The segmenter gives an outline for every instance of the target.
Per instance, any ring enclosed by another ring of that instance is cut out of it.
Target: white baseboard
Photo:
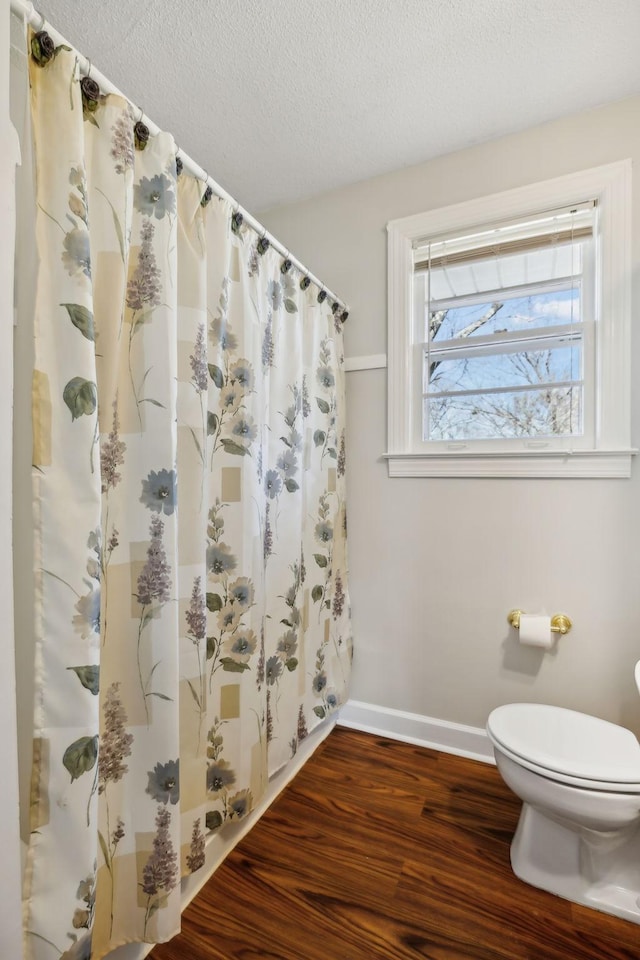
[[[489,763],[494,763],[493,749],[487,735],[483,729],[358,701],[349,700],[341,710],[338,721],[339,725],[441,751]]]

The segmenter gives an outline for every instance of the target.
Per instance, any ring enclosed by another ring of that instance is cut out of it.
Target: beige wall
[[[548,702],[590,712],[640,731],[640,699],[633,683],[633,665],[640,656],[640,462],[635,461],[631,480],[389,479],[381,456],[386,450],[386,370],[347,373],[351,587],[356,645],[352,699],[481,727],[492,707],[515,699]],[[640,96],[548,124],[302,202],[261,213],[261,219],[272,232],[351,306],[346,335],[346,356],[386,353],[386,223],[392,219],[629,157],[640,171]],[[532,612],[567,612],[576,626],[551,654],[518,645],[505,620],[513,606]],[[633,212],[634,271],[632,443],[640,445],[640,392],[638,385],[640,341],[640,186],[636,183]],[[340,148],[340,131],[334,131],[337,152]]]

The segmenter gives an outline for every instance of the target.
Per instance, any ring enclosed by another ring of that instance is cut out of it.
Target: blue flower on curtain
[[[74,228],[66,234],[63,242],[64,250],[62,256],[63,262],[68,272],[72,276],[79,272],[84,273],[87,277],[91,277],[91,265],[89,233],[84,229],[78,228]]]
[[[152,771],[148,771],[148,784],[145,792],[154,800],[165,805],[169,802],[174,805],[178,802],[180,795],[179,760],[171,760],[166,763],[157,763]]]
[[[264,485],[265,487],[265,491],[270,500],[277,498],[282,488],[282,481],[279,474],[276,470],[268,470],[265,475]]]
[[[223,313],[212,321],[210,325],[210,332],[214,342],[218,344],[223,352],[232,352],[237,349],[238,343],[237,337],[229,330],[228,321],[227,317]]]
[[[218,579],[235,569],[237,565],[237,558],[232,554],[229,546],[223,543],[214,543],[207,548],[207,568],[213,574],[214,579]]]
[[[176,504],[177,490],[176,471],[172,470],[161,469],[160,471],[150,471],[146,479],[142,481],[142,492],[139,501],[153,512],[169,515],[173,514]]]
[[[176,199],[171,180],[163,174],[157,174],[151,178],[143,177],[140,182],[134,185],[134,206],[138,211],[146,216],[153,217],[160,220],[166,215],[175,213],[176,207]]]

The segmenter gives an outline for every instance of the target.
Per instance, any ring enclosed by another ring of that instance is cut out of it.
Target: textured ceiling
[[[135,3],[112,0],[35,0],[45,17],[160,126],[173,133],[179,145],[252,212],[338,187],[605,102],[640,92],[640,0],[214,0],[139,0]]]

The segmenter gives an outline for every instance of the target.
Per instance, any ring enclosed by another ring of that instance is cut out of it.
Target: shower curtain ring
[[[258,241],[257,246],[257,251],[260,255],[264,255],[270,246],[270,241],[265,234],[267,233],[266,228],[263,228],[263,234]]]
[[[211,200],[213,196],[213,190],[209,182],[209,176],[207,172],[203,171],[205,175],[204,183],[205,185],[205,190],[201,199],[200,203],[202,207],[206,207]]]
[[[292,262],[290,258],[290,251],[286,248],[284,258],[281,264],[280,270],[283,275],[286,275],[290,270],[292,266]]]
[[[243,215],[240,211],[240,205],[238,201],[235,201],[235,210],[232,214],[231,219],[231,228],[234,233],[238,235],[244,221]]]

